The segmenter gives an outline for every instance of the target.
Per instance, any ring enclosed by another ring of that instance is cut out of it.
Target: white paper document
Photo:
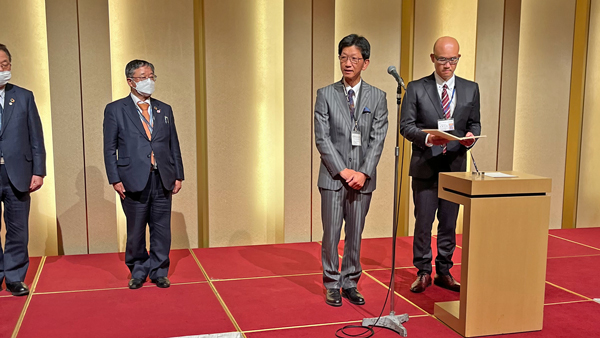
[[[454,135],[445,132],[438,129],[423,129],[422,131],[426,132],[426,133],[441,137],[448,140],[453,141],[458,141],[472,139],[484,138],[486,135],[475,136],[469,137],[458,137]]]
[[[519,176],[507,174],[499,172],[486,172],[485,175],[486,176],[497,178],[514,178]]]

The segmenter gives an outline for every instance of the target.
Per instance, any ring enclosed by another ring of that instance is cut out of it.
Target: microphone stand
[[[407,329],[401,324],[409,320],[408,314],[396,315],[394,310],[395,304],[395,269],[396,247],[397,230],[399,207],[399,195],[401,188],[398,183],[398,174],[400,150],[400,138],[399,134],[400,122],[400,114],[402,95],[402,86],[399,81],[397,89],[397,123],[396,136],[395,159],[394,194],[393,227],[392,254],[392,262],[391,279],[389,287],[388,294],[391,293],[390,308],[390,313],[388,316],[375,318],[365,318],[362,322],[362,326],[374,326],[387,328],[396,332],[403,337],[407,337]],[[404,150],[404,141],[402,147],[402,166],[403,168]]]

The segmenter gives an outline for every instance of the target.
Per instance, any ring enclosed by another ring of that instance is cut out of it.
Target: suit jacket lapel
[[[352,128],[352,124],[350,115],[350,111],[348,105],[342,81],[335,83],[334,87],[336,92],[336,100],[339,106],[341,114],[343,115],[343,118],[347,123],[350,128]]]
[[[456,117],[462,110],[466,105],[466,94],[464,91],[464,86],[459,85],[461,80],[463,80],[456,76],[455,77],[455,85],[456,105],[452,116],[456,119]]]
[[[10,119],[12,115],[15,103],[11,103],[12,99],[16,101],[13,96],[14,96],[13,86],[11,84],[7,84],[5,88],[4,107],[3,113],[1,118],[2,120],[2,124],[0,132],[0,136],[3,134]]]
[[[142,133],[144,137],[148,138],[144,127],[139,116],[139,114],[134,102],[133,101],[129,95],[122,101],[124,105],[123,109],[128,117],[132,120],[133,124],[136,126],[140,133]]]
[[[158,102],[153,99],[151,99],[152,107],[151,106],[154,120],[153,125],[152,138],[154,139],[163,128],[164,123],[164,119],[163,115],[165,115],[157,112],[161,110],[161,108]]]
[[[355,117],[358,122],[360,118],[360,117],[363,113],[371,94],[371,86],[363,80],[359,91],[359,95],[357,105],[358,103],[357,108],[355,112]]]
[[[444,119],[445,117],[443,112],[439,95],[436,86],[436,82],[433,74],[427,78],[424,82],[424,86],[427,93],[440,119]]]

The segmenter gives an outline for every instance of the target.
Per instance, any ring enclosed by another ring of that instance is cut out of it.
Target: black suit
[[[445,154],[441,146],[428,147],[425,142],[427,134],[421,129],[438,129],[438,120],[445,119],[437,89],[435,75],[431,75],[409,83],[404,99],[401,112],[400,132],[408,140],[412,142],[412,154],[409,174],[412,178],[412,182],[416,221],[413,247],[414,263],[419,270],[419,274],[432,273],[431,230],[436,213],[439,221],[437,242],[438,246],[438,255],[436,259],[436,270],[438,274],[447,275],[453,264],[452,257],[455,247],[455,228],[459,205],[437,198],[437,185],[439,172],[465,171],[467,148],[456,141],[448,142]],[[480,136],[480,98],[478,84],[455,76],[455,89],[456,105],[452,116],[455,129],[452,134],[462,137],[469,132]]]
[[[7,229],[4,253],[0,248],[0,284],[5,277],[7,283],[19,282],[24,280],[29,265],[28,248],[28,222],[30,206],[30,196],[29,189],[33,174],[42,177],[46,175],[46,168],[45,164],[46,156],[41,121],[32,92],[8,83],[5,88],[4,106],[1,118],[0,141],[0,152],[6,164],[0,166],[0,181],[1,199],[5,207],[4,216]]]
[[[105,163],[108,179],[111,184],[122,182],[126,191],[122,204],[127,218],[127,236],[126,263],[132,274],[132,278],[146,279],[147,275],[152,279],[167,276],[171,238],[170,228],[171,206],[171,193],[175,185],[175,181],[184,179],[182,158],[172,110],[168,104],[151,98],[150,108],[154,119],[151,140],[147,136],[136,105],[130,95],[120,100],[108,104],[104,113],[104,151]],[[150,229],[150,257],[146,250],[145,235],[146,223]],[[151,170],[151,155],[153,151],[158,170]]]

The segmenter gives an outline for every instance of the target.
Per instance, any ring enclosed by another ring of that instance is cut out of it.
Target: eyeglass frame
[[[450,58],[450,59],[442,57],[437,57],[439,56],[434,55],[436,62],[437,63],[441,65],[446,65],[444,64],[449,63],[452,65],[456,65],[459,61],[460,60],[460,56]]]
[[[147,79],[152,79],[155,83],[157,80],[158,76],[154,74],[151,75],[146,77],[137,77],[133,76],[128,78],[133,79],[135,83],[135,79],[142,79],[139,81],[145,81]]]
[[[344,55],[339,55],[338,58],[341,63],[346,63],[349,59],[352,64],[359,64],[357,63],[361,60],[364,60],[364,58],[359,58],[351,57]],[[347,60],[342,60],[344,58]],[[355,60],[357,61],[354,61]]]
[[[1,63],[0,65],[0,69],[4,70],[9,69],[10,69],[12,64],[10,63],[12,62],[9,62],[5,63]]]

